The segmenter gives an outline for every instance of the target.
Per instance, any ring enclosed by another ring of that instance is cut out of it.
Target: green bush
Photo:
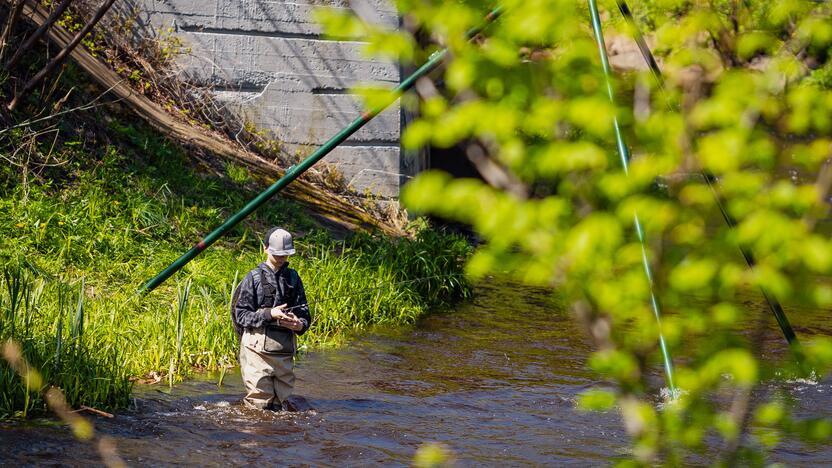
[[[762,463],[756,448],[775,445],[780,433],[800,432],[784,408],[782,417],[761,419],[763,427],[748,428],[756,401],[750,397],[776,368],[791,376],[796,371],[792,355],[775,361],[761,359],[763,341],[772,320],[761,290],[785,303],[792,318],[804,310],[832,307],[832,240],[819,227],[829,215],[832,94],[827,80],[832,52],[832,6],[829,2],[785,1],[712,1],[634,0],[630,6],[662,63],[664,80],[660,85],[649,70],[629,66],[609,83],[602,68],[586,2],[559,0],[502,0],[503,14],[471,42],[467,32],[481,25],[493,1],[423,2],[397,1],[409,31],[386,31],[382,26],[367,24],[351,12],[323,10],[320,15],[332,36],[358,35],[368,41],[367,52],[411,62],[437,49],[424,38],[440,38],[450,57],[439,75],[443,87],[402,101],[422,116],[404,131],[402,143],[413,150],[426,146],[463,149],[474,141],[517,182],[510,193],[476,180],[456,179],[438,172],[423,173],[407,185],[403,198],[408,209],[470,224],[484,242],[467,263],[467,271],[479,277],[503,271],[529,284],[551,286],[567,302],[599,350],[590,362],[600,376],[617,384],[615,392],[593,391],[581,400],[590,408],[616,408],[634,442],[631,457],[636,464],[684,464],[690,454],[705,449],[706,435],[718,435],[722,440],[708,443],[716,461],[726,465]],[[661,336],[674,359],[681,396],[657,408],[653,401],[659,390],[651,377],[662,364]],[[619,14],[617,2],[603,1],[606,38],[621,52],[639,53],[632,40],[633,28]],[[832,364],[832,340],[814,336],[795,353],[820,378]],[[704,175],[711,178],[737,228],[726,226]],[[616,143],[618,129],[633,151],[625,171]],[[757,265],[750,270],[739,251],[741,245],[756,256]],[[802,433],[829,436],[821,423]],[[654,314],[652,293],[663,315]],[[370,102],[375,91],[362,90]]]

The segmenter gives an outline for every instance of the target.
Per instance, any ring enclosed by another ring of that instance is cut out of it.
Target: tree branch
[[[507,169],[489,156],[488,152],[481,143],[473,142],[467,146],[465,154],[486,182],[492,186],[506,191],[521,199],[527,199],[529,195],[528,187],[524,184]]]
[[[48,30],[63,13],[72,2],[74,0],[63,0],[58,6],[50,15],[45,22],[43,22],[29,38],[25,41],[23,45],[18,48],[15,53],[7,63],[5,68],[8,70],[12,69],[21,57],[34,46],[34,45]]]
[[[96,12],[94,16],[76,35],[71,42],[23,87],[15,96],[11,102],[7,107],[8,111],[13,111],[21,101],[32,89],[68,57],[69,55],[77,46],[97,24],[103,17],[116,0],[105,0]]]
[[[18,20],[24,6],[25,0],[17,0],[12,6],[10,2],[10,12],[5,26],[0,37],[0,59],[1,61],[6,48],[7,42],[10,36],[14,26],[17,21]]]

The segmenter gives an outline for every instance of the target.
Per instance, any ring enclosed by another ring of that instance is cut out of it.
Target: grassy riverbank
[[[301,234],[296,244],[299,254],[289,261],[303,277],[314,318],[312,329],[300,341],[307,349],[336,344],[350,332],[382,323],[410,323],[432,307],[468,293],[458,275],[469,247],[462,239],[423,230],[413,239],[394,239],[357,235],[345,241],[336,241],[295,204],[279,197],[155,291],[145,296],[134,296],[135,290],[256,193],[240,169],[228,167],[230,177],[208,176],[192,168],[182,150],[146,129],[113,122],[107,124],[108,141],[59,139],[52,150],[63,163],[26,172],[13,167],[0,168],[0,259],[4,273],[0,286],[0,342],[11,338],[23,345],[25,358],[45,375],[45,384],[61,386],[71,404],[110,409],[126,405],[133,378],[154,373],[168,380],[178,379],[196,369],[226,366],[236,362],[236,340],[229,322],[228,301],[234,283],[262,259],[257,240],[268,225],[279,224]],[[0,418],[42,412],[45,405],[36,391],[27,393],[24,384],[0,359]],[[5,134],[2,151],[13,151],[24,143],[15,134]],[[186,285],[190,287],[187,302],[182,301]]]

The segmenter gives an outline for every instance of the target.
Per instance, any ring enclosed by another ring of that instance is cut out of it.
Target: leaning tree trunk
[[[25,0],[17,0],[12,4],[10,2],[10,12],[5,26],[0,37],[0,59],[1,61],[7,45],[7,42],[11,35],[14,25],[19,18],[24,5]]]
[[[62,14],[72,2],[74,0],[63,0],[53,12],[50,15],[45,22],[41,24],[33,34],[25,41],[23,45],[18,48],[6,65],[6,70],[11,70],[22,56],[32,48],[35,44],[61,16]]]
[[[8,111],[13,111],[32,89],[59,65],[64,61],[75,48],[97,24],[103,17],[116,0],[106,0],[96,12],[93,18],[80,30],[69,44],[62,50],[21,89],[19,91],[7,107]]]

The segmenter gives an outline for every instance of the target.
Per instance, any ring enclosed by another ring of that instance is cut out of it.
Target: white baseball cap
[[[264,235],[263,244],[269,254],[277,256],[286,256],[295,254],[295,250],[293,246],[293,242],[292,235],[287,231],[281,228],[273,227]]]

